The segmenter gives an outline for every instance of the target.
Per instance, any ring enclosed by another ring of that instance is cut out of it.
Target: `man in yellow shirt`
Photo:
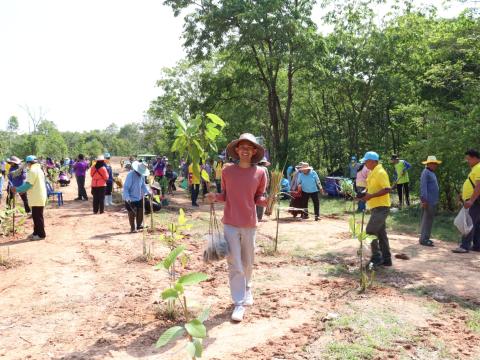
[[[379,156],[376,152],[370,151],[365,154],[363,160],[365,165],[370,171],[367,180],[367,191],[363,199],[366,203],[367,207],[371,210],[371,216],[366,228],[366,233],[377,237],[371,243],[372,256],[370,262],[374,266],[392,266],[392,263],[389,242],[386,230],[386,221],[389,211],[391,203],[390,196],[391,189],[388,174],[379,162]]]
[[[44,218],[43,213],[47,198],[47,193],[44,174],[35,156],[30,155],[25,158],[28,169],[26,180],[23,185],[12,189],[15,192],[27,192],[28,200],[32,210],[32,217],[34,225],[34,229],[33,234],[28,237],[32,240],[40,240],[45,239],[46,235],[44,225]]]
[[[455,253],[467,253],[471,250],[480,252],[480,234],[476,234],[477,229],[480,222],[480,154],[477,150],[471,149],[465,153],[465,159],[471,169],[469,174],[463,185],[462,194],[462,199],[464,202],[464,208],[469,209],[469,214],[472,219],[473,227],[471,232],[467,235],[462,237],[462,243],[457,249],[451,250]]]
[[[188,176],[189,184],[191,192],[191,196],[192,206],[194,207],[198,207],[197,201],[200,189],[200,180],[199,176],[196,175],[193,170],[193,163],[189,165],[188,170]],[[200,174],[201,169],[199,165],[197,169],[197,174]]]

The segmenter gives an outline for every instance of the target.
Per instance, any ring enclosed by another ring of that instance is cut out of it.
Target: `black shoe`
[[[144,228],[144,226],[142,225],[137,227],[137,232],[139,230],[143,230]]]
[[[130,233],[135,233],[138,231],[134,228],[131,228]]]
[[[83,198],[83,201],[88,201],[88,198]]]
[[[319,221],[320,220],[319,216],[315,216],[315,221]]]
[[[200,206],[196,203],[191,205],[194,207],[198,207]]]
[[[78,197],[73,200],[77,201],[81,201],[83,199],[79,197]]]
[[[433,247],[434,245],[434,244],[431,240],[428,240],[424,241],[420,241],[420,245],[429,247]]]
[[[393,265],[392,262],[391,258],[386,258],[388,259],[384,259],[382,265],[382,266],[386,266],[389,267]]]

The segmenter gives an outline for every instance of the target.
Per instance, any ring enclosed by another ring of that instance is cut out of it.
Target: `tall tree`
[[[311,13],[314,0],[263,0],[254,2],[241,0],[233,1],[203,1],[199,3],[194,0],[177,1],[173,0],[166,0],[165,4],[171,6],[177,16],[184,10],[192,11],[185,17],[185,44],[190,58],[198,61],[209,57],[215,52],[223,53],[224,61],[238,60],[242,65],[255,69],[257,81],[261,84],[265,95],[269,118],[269,124],[272,135],[273,154],[279,161],[287,157],[290,120],[295,91],[295,78],[298,72],[311,64],[315,58],[323,55],[323,44],[317,34],[315,25],[311,19]]]

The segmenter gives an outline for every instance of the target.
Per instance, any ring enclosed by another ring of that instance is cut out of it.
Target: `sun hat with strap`
[[[253,134],[247,133],[243,133],[245,134],[241,134],[239,138],[229,143],[226,150],[228,155],[232,158],[238,160],[239,158],[238,154],[236,153],[235,149],[241,141],[247,141],[256,148],[257,152],[252,158],[251,161],[252,163],[256,163],[260,162],[263,158],[265,153],[265,149],[258,142],[256,138]]]
[[[427,157],[427,160],[422,162],[422,164],[426,164],[424,165],[431,163],[441,164],[443,162],[439,160],[437,160],[436,156],[431,155]]]

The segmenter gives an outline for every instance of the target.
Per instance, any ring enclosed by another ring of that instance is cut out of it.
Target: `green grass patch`
[[[414,334],[414,327],[398,318],[394,313],[380,309],[366,309],[351,305],[351,314],[341,316],[337,319],[327,323],[327,331],[331,333],[336,329],[347,329],[351,334],[346,341],[337,340],[328,344],[326,348],[326,359],[372,359],[376,354],[378,348],[387,349],[395,346],[395,342],[401,339],[411,341]]]
[[[474,311],[470,311],[469,313],[469,317],[470,317],[467,321],[467,327],[473,331],[480,334],[480,310],[476,310]]]
[[[372,359],[374,356],[374,349],[370,347],[355,343],[348,343],[335,341],[328,344],[326,353],[327,359],[338,360],[349,360],[368,359]]]

